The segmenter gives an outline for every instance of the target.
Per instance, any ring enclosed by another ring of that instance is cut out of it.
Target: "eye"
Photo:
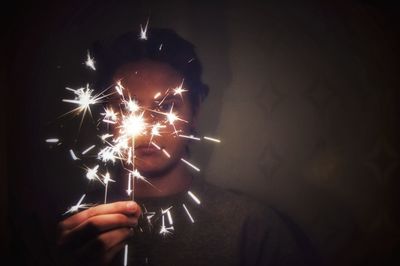
[[[167,112],[170,111],[173,106],[175,106],[174,102],[172,101],[168,102],[164,102],[160,105],[158,107],[159,110],[163,112]]]

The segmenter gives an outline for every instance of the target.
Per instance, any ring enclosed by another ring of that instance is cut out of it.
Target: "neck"
[[[135,181],[135,197],[141,198],[156,197],[162,197],[177,194],[188,190],[191,184],[192,180],[192,176],[184,165],[179,162],[175,167],[166,173],[162,173],[147,180],[151,183],[151,185],[146,182],[142,180]]]

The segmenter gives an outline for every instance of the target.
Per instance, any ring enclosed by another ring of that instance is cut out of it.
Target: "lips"
[[[142,146],[135,147],[135,151],[136,151],[144,155],[151,154],[158,152],[160,152],[160,150],[153,146],[144,145]]]

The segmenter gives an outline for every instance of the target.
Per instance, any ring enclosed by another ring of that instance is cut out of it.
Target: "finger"
[[[68,218],[60,223],[61,230],[68,230],[73,228],[77,226],[86,220],[94,216],[106,214],[110,214],[121,213],[128,215],[132,215],[137,217],[141,214],[140,206],[136,202],[130,201],[119,201],[121,202],[116,202],[108,204],[104,204],[93,207],[76,214]]]
[[[76,242],[83,243],[99,235],[104,232],[118,228],[125,227],[134,227],[137,223],[139,219],[134,216],[129,217],[123,214],[105,214],[101,215],[94,216],[90,218],[74,228],[70,230],[65,230],[61,235],[59,242],[60,245],[68,245],[73,246]]]
[[[109,252],[113,253],[114,252],[113,248],[118,246],[120,244],[124,244],[133,234],[133,230],[126,228],[120,228],[122,229],[117,229],[104,233],[100,235],[95,239],[91,241],[77,251],[77,255],[81,261],[96,261],[99,263],[103,263],[107,260],[113,258],[110,258],[111,254],[110,255],[106,254]]]

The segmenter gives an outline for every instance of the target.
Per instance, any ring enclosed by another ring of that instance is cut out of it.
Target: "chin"
[[[140,173],[142,175],[147,178],[157,178],[161,177],[167,173],[172,169],[173,169],[176,164],[175,162],[162,160],[158,161],[159,160],[155,161],[147,160],[149,161],[143,161],[139,162],[136,164],[136,168]]]

